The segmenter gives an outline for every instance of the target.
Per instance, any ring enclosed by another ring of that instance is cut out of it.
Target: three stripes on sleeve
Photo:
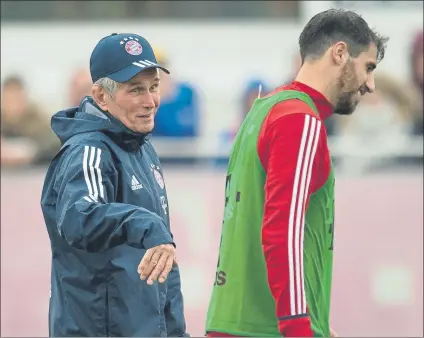
[[[99,148],[91,146],[85,146],[84,149],[83,164],[82,162],[84,176],[87,187],[88,195],[83,198],[89,202],[98,202],[99,196],[104,199],[104,190],[102,178],[102,174],[100,166],[102,150]]]
[[[322,122],[315,118],[309,115],[305,115],[304,124],[298,154],[291,200],[290,207],[288,233],[289,286],[290,294],[290,312],[291,316],[297,316],[306,314],[306,302],[303,269],[303,248],[305,213],[306,204],[308,197],[312,173],[312,167],[317,149]]]

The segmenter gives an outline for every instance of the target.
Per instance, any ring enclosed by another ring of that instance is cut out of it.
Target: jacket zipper
[[[105,299],[106,297],[105,304],[105,333],[106,337],[109,337],[110,335],[109,318],[109,304],[108,289],[108,285],[106,282]]]
[[[162,213],[162,207],[160,199],[160,195],[158,191],[155,187],[155,184],[157,184],[156,180],[152,171],[152,168],[149,162],[151,161],[147,161],[148,170],[150,170],[150,172],[145,173],[146,178],[148,186],[152,194],[154,204],[158,215],[162,218],[163,218]],[[140,149],[139,154],[141,158],[139,163],[137,163],[139,168],[142,172],[144,172],[143,167],[140,163],[144,162],[143,161],[143,157],[142,150],[141,151]],[[150,177],[152,176],[154,177],[151,181]]]

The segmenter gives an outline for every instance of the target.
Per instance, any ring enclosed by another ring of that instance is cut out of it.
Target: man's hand
[[[171,244],[163,244],[147,250],[138,267],[138,272],[142,281],[148,278],[147,283],[148,285],[152,285],[159,277],[159,282],[161,283],[165,282],[166,279],[173,266],[174,262],[176,262],[175,253],[175,247]]]

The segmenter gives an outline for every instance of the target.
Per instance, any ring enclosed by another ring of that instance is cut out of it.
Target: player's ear
[[[347,46],[345,42],[341,41],[338,42],[332,46],[331,51],[331,55],[334,63],[340,66],[343,66],[347,61],[349,57],[348,47]]]
[[[108,95],[104,89],[100,86],[96,84],[95,83],[92,87],[92,96],[97,105],[104,111],[108,111],[108,106],[106,98],[107,94]]]

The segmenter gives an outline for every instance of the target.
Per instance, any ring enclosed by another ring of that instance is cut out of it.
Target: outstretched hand
[[[176,262],[175,251],[175,247],[171,244],[163,244],[147,250],[139,265],[137,270],[140,276],[141,281],[147,279],[147,284],[152,285],[157,280],[161,283],[165,282],[169,273]]]

